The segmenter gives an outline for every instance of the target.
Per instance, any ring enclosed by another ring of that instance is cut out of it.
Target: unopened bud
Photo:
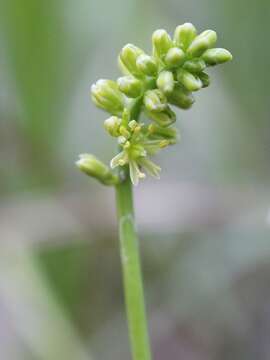
[[[174,41],[176,45],[180,47],[184,50],[186,50],[191,43],[195,38],[197,34],[196,28],[195,28],[193,24],[189,23],[184,23],[186,24],[180,25],[175,29],[174,37]]]
[[[217,40],[217,36],[215,31],[211,30],[206,30],[199,35],[198,35],[190,45],[187,50],[188,55],[192,56],[193,57],[199,57],[208,49],[214,46]]]
[[[123,96],[119,90],[117,85],[114,81],[101,79],[97,81],[97,83],[92,85],[91,90],[91,96],[94,103],[99,107],[103,109],[112,114],[116,114],[122,111],[124,106],[124,101]]]
[[[180,66],[184,61],[185,59],[185,54],[183,50],[179,48],[175,47],[171,48],[170,48],[165,57],[165,61],[166,65],[174,67]]]
[[[174,80],[173,73],[170,71],[162,71],[159,75],[157,81],[157,85],[160,90],[166,95],[170,94],[173,91],[174,87]]]
[[[141,49],[132,44],[127,44],[121,51],[119,57],[119,65],[122,71],[126,74],[127,72],[135,76],[140,76],[142,75],[138,68],[137,67],[136,62],[137,58],[144,52]]]
[[[192,73],[199,73],[203,71],[206,67],[206,66],[205,62],[201,59],[196,59],[192,60],[186,61],[184,65],[183,66],[184,69]]]
[[[165,30],[161,29],[154,31],[152,37],[153,51],[155,56],[159,57],[161,59],[166,55],[168,51],[173,45],[172,41],[169,35]]]
[[[179,69],[177,73],[177,78],[180,83],[189,91],[197,91],[202,88],[202,82],[199,77],[183,69]]]
[[[172,124],[176,121],[176,116],[174,112],[168,107],[164,110],[165,111],[159,112],[149,111],[148,114],[150,118],[156,122],[159,126],[164,127],[170,126]]]
[[[172,127],[169,127],[165,128],[153,123],[152,123],[148,126],[148,130],[151,135],[158,136],[169,139],[176,139],[178,135],[178,133],[176,129]]]
[[[99,160],[94,156],[90,154],[83,154],[79,156],[80,158],[76,163],[76,164],[81,171],[90,176],[95,178],[103,184],[106,185],[116,185],[118,182],[118,177],[112,173],[108,166],[107,166],[102,162]]]
[[[113,116],[105,120],[104,125],[104,126],[107,131],[111,136],[116,137],[120,135],[119,130],[121,123],[121,119],[115,116]]]
[[[137,68],[144,74],[148,76],[154,76],[157,74],[158,68],[156,60],[151,56],[145,54],[141,54],[137,59],[136,62]]]
[[[118,78],[117,83],[119,87],[119,90],[124,93],[127,97],[134,98],[136,98],[140,96],[142,92],[143,88],[143,85],[141,81],[132,76],[126,76]]]
[[[160,90],[156,89],[154,90],[149,90],[145,93],[144,100],[144,104],[147,110],[154,112],[160,112],[166,109],[167,105],[167,101],[165,96],[164,95]]]
[[[191,92],[187,91],[183,86],[178,85],[176,86],[175,86],[174,90],[170,95],[168,98],[168,101],[172,104],[182,109],[188,109],[192,106],[195,101],[195,100]]]
[[[205,62],[209,65],[214,65],[224,63],[232,60],[232,56],[230,52],[228,50],[221,48],[215,48],[207,50],[203,55],[203,58]]]
[[[210,84],[210,79],[209,75],[203,72],[199,74],[198,75],[202,82],[203,86],[203,88],[208,87]]]

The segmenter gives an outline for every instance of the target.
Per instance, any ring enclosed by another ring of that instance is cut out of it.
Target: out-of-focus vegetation
[[[268,1],[188,1],[118,0],[114,2],[64,1],[9,0],[2,3],[0,17],[0,235],[0,332],[1,358],[10,360],[33,359],[51,360],[58,359],[128,359],[129,355],[122,289],[112,190],[104,188],[79,173],[73,165],[78,153],[83,151],[103,154],[103,160],[108,161],[115,151],[113,141],[109,144],[102,128],[103,114],[89,102],[89,85],[99,78],[117,76],[116,55],[125,43],[132,42],[149,51],[149,35],[156,28],[163,27],[170,31],[185,21],[192,21],[200,30],[208,26],[218,31],[222,46],[229,48],[234,56],[234,61],[220,69],[213,69],[213,86],[198,95],[199,99],[192,110],[178,113],[178,126],[182,134],[182,141],[168,154],[161,155],[163,173],[160,181],[147,180],[136,189],[136,201],[152,341],[156,360],[182,358],[186,360],[269,359],[270,295],[268,287],[270,275],[269,158],[270,128],[268,98],[270,51],[267,40],[270,6]]]

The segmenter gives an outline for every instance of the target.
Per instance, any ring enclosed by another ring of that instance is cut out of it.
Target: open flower
[[[134,185],[138,184],[139,180],[145,178],[144,170],[150,175],[159,179],[159,174],[162,169],[148,158],[153,155],[154,155],[163,148],[171,144],[176,137],[176,131],[166,132],[167,139],[165,139],[162,130],[158,132],[159,127],[147,126],[140,124],[137,121],[133,120],[128,125],[128,129],[124,135],[124,131],[122,131],[122,135],[118,137],[119,144],[122,150],[111,160],[111,167],[113,169],[119,166],[123,166],[128,165],[131,180]]]

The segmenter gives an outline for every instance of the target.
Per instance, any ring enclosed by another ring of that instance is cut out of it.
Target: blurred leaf
[[[28,159],[27,172],[30,178],[32,173],[35,179],[31,180],[39,184],[54,183],[61,172],[56,164],[55,148],[61,143],[61,131],[65,113],[64,105],[68,103],[67,98],[69,87],[73,79],[70,71],[71,59],[69,55],[70,48],[63,15],[64,2],[51,0],[45,1],[25,0],[22,4],[20,0],[3,1],[1,12],[2,35],[6,54],[6,59],[11,77],[15,84],[16,94],[19,107],[19,114],[18,119],[25,145],[24,150]]]

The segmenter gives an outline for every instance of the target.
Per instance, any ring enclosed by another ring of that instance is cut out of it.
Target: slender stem
[[[116,188],[116,197],[118,210],[119,228],[121,252],[121,258],[123,271],[125,299],[128,319],[129,333],[132,348],[133,360],[150,360],[151,357],[145,309],[143,287],[140,260],[138,241],[134,218],[133,201],[132,186],[129,176],[126,176],[123,182],[120,183]],[[124,172],[127,173],[127,168]]]
[[[120,184],[116,186],[116,198],[118,214],[120,242],[122,267],[123,271],[125,300],[127,312],[129,333],[132,351],[132,356],[133,360],[151,360],[151,354],[148,331],[145,308],[143,285],[140,260],[139,246],[134,217],[133,192],[128,170],[128,166],[120,171],[120,176],[122,180]],[[132,119],[139,117],[139,103],[135,103],[131,110],[132,115]]]

